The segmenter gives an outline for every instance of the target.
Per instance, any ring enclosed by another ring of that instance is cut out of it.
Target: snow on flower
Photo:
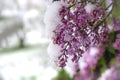
[[[50,43],[47,50],[48,54],[53,61],[57,62],[58,59],[57,58],[60,54],[60,52],[61,48],[57,45],[52,43],[51,41]]]
[[[98,5],[96,6],[90,3],[89,3],[84,7],[81,5],[74,5],[74,8],[71,8],[71,1],[68,0],[66,4],[66,0],[64,4],[64,0],[60,1],[53,1],[53,2],[46,13],[45,22],[48,31],[47,32],[50,36],[53,42],[53,44],[57,45],[61,47],[60,53],[57,53],[62,55],[58,56],[58,65],[63,67],[67,65],[66,64],[68,60],[69,57],[72,56],[72,58],[71,60],[76,63],[80,60],[79,59],[82,55],[84,53],[91,47],[94,46],[98,46],[104,41],[107,39],[107,33],[108,27],[104,23],[99,26],[97,26],[97,23],[103,20],[104,20],[105,14],[105,10],[101,7]],[[76,0],[73,3],[77,4],[78,1]],[[90,7],[91,9],[89,10],[88,8]]]
[[[61,20],[61,18],[59,14],[59,10],[63,5],[63,3],[59,1],[57,1],[53,3],[49,6],[48,7],[45,14],[44,18],[44,22],[46,26],[46,31],[47,33],[46,34],[49,38],[53,36],[53,32],[52,34],[53,31]]]
[[[112,2],[112,0],[105,0],[106,7],[108,7]],[[113,6],[113,5],[109,7],[107,11],[108,11],[108,12],[112,10]]]
[[[87,13],[91,13],[95,8],[95,5],[91,3],[88,3],[85,7],[85,8],[87,12]]]

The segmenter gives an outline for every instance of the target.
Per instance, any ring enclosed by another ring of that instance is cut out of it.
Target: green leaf
[[[109,52],[113,54],[117,53],[116,52],[116,51],[112,45],[111,45],[107,47],[108,52]]]
[[[35,76],[31,76],[30,79],[31,80],[36,80],[36,77]]]
[[[57,76],[51,80],[72,80],[67,72],[63,69],[59,71]]]
[[[116,61],[116,57],[114,58],[112,58],[110,62],[110,64],[117,62]]]
[[[116,38],[116,34],[115,31],[112,31],[109,35],[109,39],[114,42]]]

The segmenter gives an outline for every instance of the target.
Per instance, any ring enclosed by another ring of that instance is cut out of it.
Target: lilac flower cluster
[[[70,76],[74,76],[74,74],[77,78],[79,73],[79,77],[83,77],[79,79],[82,80],[86,80],[94,75],[89,75],[92,73],[91,70],[92,69],[96,68],[98,61],[101,57],[102,56],[104,51],[103,48],[93,47],[91,47],[82,57],[79,61],[78,63],[75,63],[69,60],[71,59],[69,58],[66,67],[65,65],[65,69],[66,69],[69,74],[70,72]],[[78,69],[80,71],[78,74]],[[77,80],[76,78],[75,80]],[[93,80],[92,78],[91,80]]]
[[[61,51],[59,52],[63,53],[58,57],[58,63],[57,63],[60,67],[64,67],[66,64],[67,60],[69,56],[72,56],[72,61],[74,62],[78,62],[79,59],[85,51],[86,51],[91,47],[97,46],[97,47],[108,38],[108,28],[106,24],[104,23],[103,23],[99,25],[105,18],[106,11],[102,7],[98,5],[94,5],[94,7],[90,12],[90,13],[86,11],[86,8],[85,8],[87,5],[86,6],[78,5],[77,4],[73,6],[75,7],[63,6],[59,9],[59,14],[61,18],[61,22],[57,25],[55,30],[53,30],[54,35],[53,38],[53,43],[59,45],[61,47]],[[92,3],[91,5],[93,5]]]
[[[112,10],[114,6],[113,5],[114,0],[106,0],[105,1],[106,8],[101,7],[100,2],[104,1],[104,0],[53,0],[52,6],[47,13],[49,17],[46,17],[46,22],[48,30],[48,35],[50,35],[51,42],[48,48],[48,50],[50,57],[52,57],[59,67],[64,67],[70,74],[74,79],[75,80],[120,80],[120,54],[117,53],[120,53],[120,18],[118,19],[114,19],[112,15],[109,17],[112,17],[111,23],[108,27],[106,18],[107,19],[111,13]],[[108,68],[105,72],[102,71]],[[117,60],[116,62],[113,60]],[[101,76],[99,79],[97,78]],[[118,55],[117,56],[117,57],[114,56]]]

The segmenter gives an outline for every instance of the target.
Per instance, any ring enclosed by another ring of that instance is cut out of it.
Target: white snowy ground
[[[47,46],[42,45],[44,46],[40,47],[38,47],[31,49],[31,48],[26,50],[22,50],[11,52],[0,54],[0,74],[3,79],[4,80],[51,80],[55,75],[56,77],[57,72],[51,65],[51,63],[49,63],[49,57],[47,56],[46,49]],[[37,79],[31,79],[29,78],[34,78],[34,77]]]
[[[44,25],[40,24],[37,23],[40,23],[42,21],[45,8],[45,3],[50,0],[31,0],[32,2],[31,3],[36,5],[37,6],[38,5],[40,9],[39,14],[40,12],[38,19],[40,16],[40,22],[36,17],[34,22],[33,18],[31,19],[33,23],[32,24],[34,25],[27,25],[29,28],[29,26],[34,28],[28,32],[27,33],[25,39],[25,44],[31,45],[42,44],[43,46],[43,47],[37,47],[32,49],[32,48],[25,50],[26,49],[22,50],[14,51],[3,53],[0,52],[0,77],[2,77],[3,79],[4,80],[51,80],[52,77],[56,76],[57,72],[51,65],[49,57],[47,56],[46,47],[45,48],[44,45],[49,41],[45,38],[42,37],[44,36],[40,33],[44,32],[45,33],[43,29],[44,29]],[[16,33],[8,38],[9,46],[10,47],[18,44],[18,39],[16,35]],[[29,0],[18,0],[20,4],[19,3],[20,8],[24,8],[24,7],[27,2],[24,1],[28,1],[29,3]],[[29,16],[33,15],[32,13],[36,11],[33,8],[31,15],[26,13],[26,15],[22,16],[26,18],[25,19],[29,18]],[[9,15],[13,14],[12,12],[9,12],[9,10],[6,10],[7,12],[8,13],[4,15]],[[4,47],[4,44],[6,48],[6,45],[4,41],[2,42]],[[9,1],[5,0],[8,2],[8,4],[13,0]],[[17,15],[17,12],[13,13],[16,15]],[[28,13],[30,13],[29,10]],[[10,13],[12,13],[11,14],[7,14]],[[32,79],[35,78],[37,79]],[[36,4],[37,3],[38,3],[37,5]],[[13,11],[14,12],[14,8]],[[4,10],[3,12],[5,12]],[[36,22],[37,20],[38,22]],[[0,48],[1,50],[1,46]],[[1,80],[2,80],[1,78],[0,79]],[[38,2],[39,1],[41,2]]]

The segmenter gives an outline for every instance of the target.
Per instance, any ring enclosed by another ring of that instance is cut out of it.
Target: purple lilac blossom
[[[99,47],[100,44],[107,39],[108,31],[108,27],[104,23],[99,26],[96,26],[98,22],[102,21],[104,18],[106,12],[103,8],[98,5],[94,6],[95,7],[92,11],[88,13],[85,8],[85,7],[79,5],[75,5],[74,7],[75,8],[71,10],[71,9],[65,6],[62,6],[59,11],[59,14],[61,18],[61,22],[57,25],[55,30],[53,30],[54,35],[53,38],[53,43],[59,45],[61,48],[61,52],[62,54],[58,57],[59,61],[58,64],[61,66],[65,66],[67,61],[67,59],[69,56],[73,56],[73,58],[71,60],[74,62],[78,62],[79,59],[85,51],[86,51],[91,47],[95,46]]]
[[[91,47],[82,57],[79,61],[78,63],[75,63],[70,60],[70,57],[68,60],[67,64],[65,68],[70,74],[70,75],[74,76],[78,71],[79,70],[80,70],[80,74],[84,77],[86,76],[90,76],[91,72],[90,72],[92,68],[95,68],[96,66],[98,61],[102,55],[104,50],[101,48],[95,47]]]

